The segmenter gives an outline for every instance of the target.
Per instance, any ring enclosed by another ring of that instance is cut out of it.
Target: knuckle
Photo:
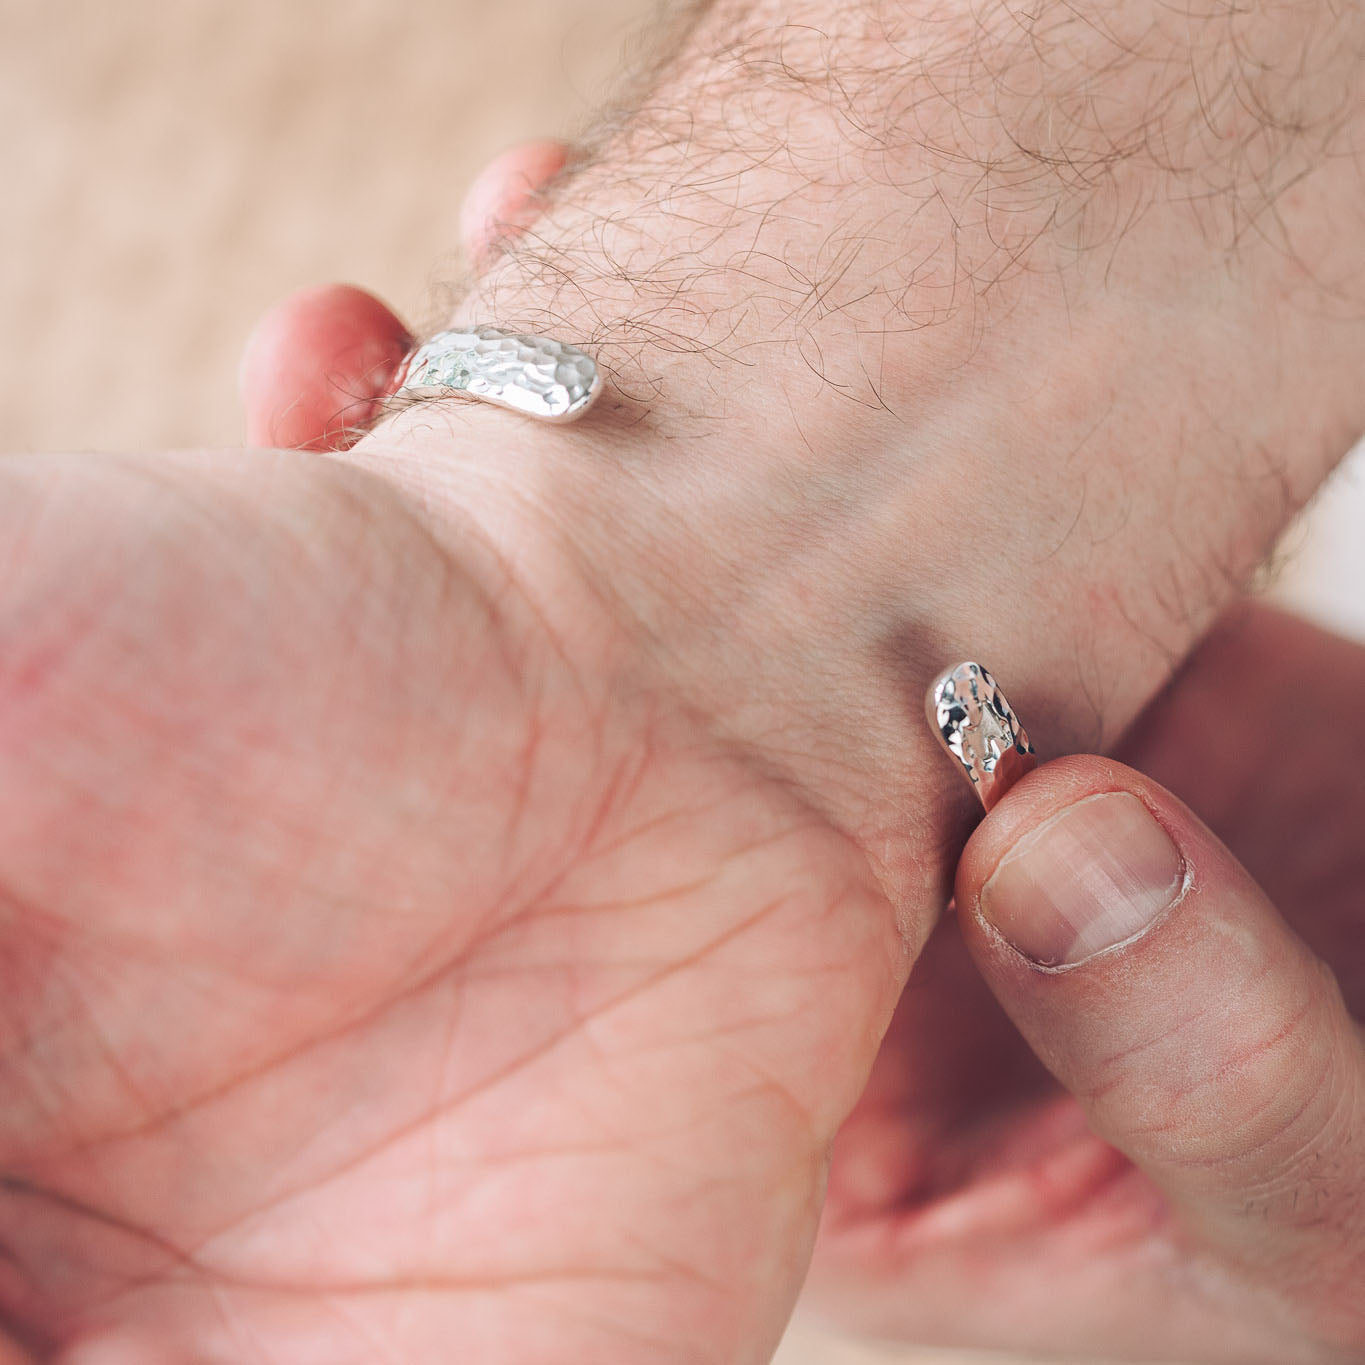
[[[1361,1119],[1360,1044],[1349,1029],[1336,981],[1321,963],[1296,974],[1287,990],[1274,964],[1262,963],[1259,982],[1248,981],[1232,1000],[1201,1004],[1144,1053],[1141,1067],[1115,1065],[1099,1104],[1116,1116],[1121,1144],[1135,1157],[1202,1174],[1209,1183],[1243,1193],[1259,1212],[1314,1218],[1318,1190],[1339,1187],[1343,1164],[1360,1160],[1352,1140]]]

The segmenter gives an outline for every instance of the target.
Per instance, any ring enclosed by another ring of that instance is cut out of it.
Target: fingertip
[[[245,344],[238,376],[249,444],[301,449],[333,449],[347,442],[349,433],[369,425],[411,340],[401,320],[377,297],[355,286],[330,284],[296,291],[266,311]]]
[[[569,156],[569,146],[560,140],[540,139],[515,146],[492,159],[477,176],[467,192],[460,214],[461,241],[468,256],[476,261],[487,256],[492,247],[524,232],[542,212],[544,188],[565,169]]]

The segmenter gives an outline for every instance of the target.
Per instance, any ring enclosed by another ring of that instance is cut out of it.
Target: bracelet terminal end
[[[1018,779],[1036,767],[1037,757],[1025,730],[992,675],[981,665],[966,660],[942,672],[931,685],[926,696],[926,717],[943,747],[968,780],[984,808],[988,813]]]

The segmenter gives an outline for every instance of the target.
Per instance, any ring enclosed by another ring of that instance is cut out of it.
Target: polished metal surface
[[[484,326],[465,331],[455,330],[441,332],[417,348],[401,368],[394,401],[462,396],[484,401],[548,422],[570,422],[584,415],[601,391],[601,378],[594,360],[578,348],[548,338],[515,334]]]
[[[1036,755],[1025,731],[991,674],[979,664],[966,661],[942,672],[930,687],[925,701],[928,719],[945,750],[967,778],[986,811],[990,811],[1012,785],[1036,765]]]

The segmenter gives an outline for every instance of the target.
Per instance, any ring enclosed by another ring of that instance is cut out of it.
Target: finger
[[[1365,1049],[1329,972],[1290,931],[1243,868],[1190,811],[1155,783],[1112,761],[1080,756],[1052,763],[1022,781],[973,835],[960,864],[956,890],[969,947],[992,989],[1045,1064],[1080,1101],[1094,1130],[1132,1159],[1165,1192],[1184,1224],[1237,1260],[1313,1278],[1315,1290],[1353,1299],[1365,1261]]]
[[[371,424],[390,389],[395,370],[412,341],[398,316],[373,295],[349,285],[330,285],[295,292],[269,310],[258,323],[246,345],[239,372],[239,387],[246,414],[249,445],[318,450],[343,448]]]
[[[411,345],[411,337],[397,316],[377,298],[349,285],[329,285],[297,292],[266,312],[247,343],[239,373],[239,386],[246,414],[248,444],[319,450],[344,448],[372,425],[382,401],[389,395],[397,366]],[[461,216],[461,236],[466,251],[474,260],[485,258],[493,244],[525,230],[541,210],[540,190],[567,164],[568,150],[564,143],[542,139],[512,149],[491,161],[468,191]]]
[[[519,145],[494,158],[476,178],[466,195],[461,212],[460,229],[462,245],[470,259],[477,262],[489,255],[494,247],[525,231],[542,212],[545,188],[565,168],[570,151],[562,141],[543,139]]]

